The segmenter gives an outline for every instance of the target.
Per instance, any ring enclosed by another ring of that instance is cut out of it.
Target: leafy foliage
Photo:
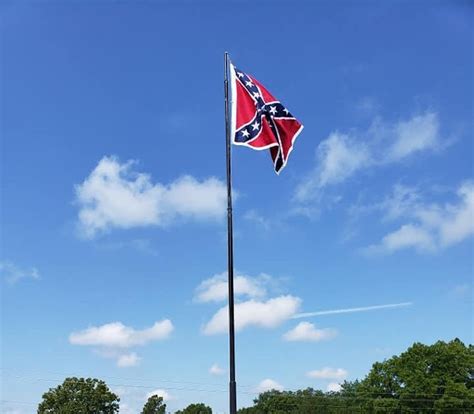
[[[150,397],[149,397],[147,401],[144,406],[141,414],[165,414],[166,412],[166,404],[163,403],[163,397],[157,396],[158,395],[154,395]]]
[[[196,404],[191,404],[182,410],[177,411],[175,414],[212,414],[212,409],[204,404],[202,403],[198,403]]]
[[[55,388],[51,388],[48,392],[44,393],[42,402],[39,404],[37,414],[111,414],[118,413],[120,400],[117,395],[111,392],[104,381],[89,378],[88,379],[71,377],[64,380],[63,384]]]
[[[339,392],[324,393],[310,388],[297,391],[269,391],[261,394],[254,401],[254,406],[239,410],[239,414],[312,414],[321,413],[330,414],[353,413],[357,412],[371,414],[402,414],[415,413],[419,414],[464,413],[474,414],[474,349],[473,345],[465,346],[458,338],[448,343],[439,341],[430,346],[416,343],[402,354],[381,362],[374,363],[370,372],[362,381],[344,382]]]
[[[342,414],[353,413],[376,414],[474,414],[474,347],[465,345],[458,339],[448,342],[439,341],[430,346],[419,343],[415,343],[403,353],[381,362],[374,363],[368,375],[361,381],[343,382],[339,392],[324,392],[310,388],[294,391],[281,391],[273,390],[262,393],[255,399],[254,406],[240,409],[238,414]],[[114,414],[119,412],[119,399],[102,380],[87,378],[66,378],[63,384],[46,392],[38,408],[38,414]],[[141,414],[166,414],[166,408],[162,397],[154,395],[147,400]],[[212,414],[211,408],[202,403],[190,405],[175,414]]]
[[[458,409],[474,411],[474,349],[472,345],[466,347],[458,338],[448,343],[440,341],[430,346],[416,343],[400,356],[395,356],[381,363],[375,363],[367,376],[361,383],[358,389],[359,394],[369,397],[364,405],[367,410],[376,410],[380,400],[393,399],[398,401],[398,411],[390,410],[393,412],[412,413],[454,412]]]

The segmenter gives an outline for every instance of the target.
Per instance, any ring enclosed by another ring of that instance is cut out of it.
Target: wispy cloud
[[[328,137],[320,143],[317,149],[315,167],[296,188],[295,199],[298,203],[303,204],[319,201],[325,188],[343,183],[359,172],[401,161],[417,153],[438,150],[449,144],[450,140],[445,140],[441,138],[438,114],[429,110],[424,113],[414,115],[407,119],[391,123],[377,116],[366,131],[353,130],[348,132],[333,131]]]
[[[432,112],[427,113],[415,116],[410,119],[401,121],[392,126],[393,130],[388,132],[394,134],[395,138],[388,149],[386,161],[398,161],[414,153],[439,148],[441,144],[439,132],[439,122],[437,114]],[[380,128],[387,128],[383,124]]]
[[[5,281],[10,284],[15,284],[22,280],[30,279],[32,280],[36,280],[40,279],[40,274],[36,267],[24,268],[20,267],[9,261],[4,261],[0,263],[0,273]]]
[[[316,169],[301,182],[296,189],[295,197],[298,202],[304,202],[316,199],[320,194],[320,190],[326,186],[340,183],[346,180],[356,172],[371,165],[372,161],[370,150],[364,143],[349,135],[337,132],[333,132],[325,141],[321,142],[317,150]]]
[[[200,181],[189,175],[181,177],[166,185],[152,182],[150,175],[134,171],[132,168],[136,163],[132,161],[122,163],[115,157],[104,157],[84,181],[75,187],[76,193],[76,200],[79,207],[78,221],[81,234],[88,238],[92,238],[98,234],[106,232],[114,228],[128,228],[150,226],[166,226],[180,219],[203,220],[218,220],[223,218],[225,214],[226,198],[226,187],[222,181],[213,177]]]
[[[318,316],[322,316],[336,314],[363,312],[394,308],[399,308],[411,306],[414,304],[411,302],[401,302],[403,303],[389,304],[369,306],[350,308],[346,308],[330,310],[310,312],[300,313],[296,314],[291,317],[293,319],[297,319]]]
[[[474,234],[474,182],[467,181],[461,184],[456,191],[457,199],[455,203],[427,203],[422,201],[422,196],[416,190],[398,185],[393,189],[393,195],[375,207],[384,211],[386,220],[405,220],[398,229],[394,230],[383,236],[380,242],[363,249],[363,253],[371,255],[376,254],[392,253],[398,250],[412,248],[420,252],[434,252],[461,242]]]

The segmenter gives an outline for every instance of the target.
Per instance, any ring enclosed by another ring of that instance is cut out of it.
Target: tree
[[[209,407],[202,403],[198,403],[196,404],[191,404],[182,410],[177,411],[175,414],[212,414],[212,409]]]
[[[118,413],[120,400],[117,395],[111,392],[104,381],[90,378],[73,378],[66,378],[63,383],[55,388],[50,388],[47,392],[43,394],[43,399],[38,407],[37,414],[111,414]]]
[[[240,409],[238,414],[332,414],[346,412],[341,410],[343,401],[339,398],[337,393],[326,393],[308,387],[307,389],[295,391],[281,391],[273,390],[262,393],[254,401],[254,407]]]
[[[446,407],[459,408],[474,411],[474,349],[472,345],[466,346],[458,339],[448,342],[439,341],[430,346],[419,343],[415,343],[403,353],[382,362],[376,362],[367,376],[360,384],[357,390],[359,395],[371,396],[372,400],[367,402],[366,407],[367,412],[376,412],[376,405],[383,406],[389,404],[393,407],[393,412],[407,412],[428,413],[448,411]],[[394,399],[399,401],[399,405],[378,400]]]
[[[141,414],[165,414],[166,412],[166,404],[163,403],[163,397],[155,395],[151,395],[148,399],[144,406]]]
[[[416,343],[401,354],[381,362],[375,362],[367,376],[361,381],[343,382],[339,392],[323,392],[309,388],[296,391],[278,391],[274,390],[262,393],[254,401],[254,406],[239,410],[239,414],[342,414],[353,413],[376,414],[430,414],[453,413],[474,414],[474,347],[465,345],[458,339],[448,342],[439,341],[432,345]]]

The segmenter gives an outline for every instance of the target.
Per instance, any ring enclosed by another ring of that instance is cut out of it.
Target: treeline
[[[38,407],[37,414],[114,414],[119,413],[119,408],[120,398],[110,390],[104,381],[90,378],[78,378],[73,377],[66,378],[64,382],[56,388],[52,388],[42,396],[42,401]],[[167,408],[161,396],[153,395],[148,398],[141,411],[141,414],[168,414]],[[182,410],[176,411],[175,414],[212,414],[212,409],[201,402],[189,405]]]
[[[343,383],[340,391],[327,393],[309,388],[305,390],[291,391],[270,391],[260,394],[254,401],[254,406],[239,410],[239,414],[348,414],[353,413],[382,414],[428,413],[432,414],[445,413],[474,413],[474,349],[473,345],[465,346],[458,338],[448,343],[440,341],[430,346],[416,343],[405,352],[382,362],[374,363],[370,372],[363,380]]]
[[[324,392],[310,388],[296,391],[280,391],[274,390],[262,393],[254,400],[253,406],[239,409],[239,414],[350,414],[354,413],[381,414],[439,414],[443,413],[474,414],[474,347],[464,345],[458,338],[448,343],[441,341],[429,346],[417,342],[405,352],[384,361],[374,363],[365,379],[342,383],[340,391],[334,392]],[[96,379],[68,378],[60,385],[47,391],[38,407],[38,414],[115,414],[119,412],[119,397],[110,391],[104,382]],[[164,414],[169,413],[161,396],[150,396],[140,414]],[[174,414],[212,414],[212,409],[202,403],[195,403]]]

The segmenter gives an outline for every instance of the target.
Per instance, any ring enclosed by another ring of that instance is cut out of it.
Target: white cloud
[[[413,190],[396,186],[393,197],[385,200],[380,206],[387,211],[386,217],[390,219],[409,219],[409,223],[402,224],[399,228],[385,235],[379,243],[367,247],[364,251],[369,254],[380,253],[391,253],[402,249],[413,248],[422,252],[433,252],[463,241],[474,234],[474,182],[465,182],[458,187],[457,194],[457,202],[453,204],[426,204],[421,201],[421,196]]]
[[[449,205],[445,206],[444,211],[439,212],[439,221],[438,221],[440,236],[440,242],[442,246],[448,246],[452,244],[457,243],[463,240],[474,233],[474,182],[466,182],[459,187],[457,194],[462,201],[456,205]]]
[[[294,315],[299,309],[301,302],[299,298],[290,295],[286,295],[270,299],[266,301],[261,301],[251,300],[235,304],[235,327],[236,331],[241,330],[248,326],[258,326],[266,328],[272,328],[277,326]],[[203,332],[208,335],[228,332],[228,307],[226,306],[218,310],[216,313],[205,326]]]
[[[326,390],[329,392],[339,392],[341,389],[342,388],[340,384],[336,382],[332,382],[328,384]]]
[[[114,157],[104,157],[82,184],[75,186],[77,202],[80,206],[79,217],[79,228],[84,236],[90,238],[114,228],[128,228],[154,225],[165,226],[179,219],[214,220],[223,218],[225,214],[226,200],[226,185],[217,178],[209,178],[201,182],[190,176],[184,176],[167,185],[152,182],[151,177],[147,174],[141,173],[131,170],[135,162],[129,161],[122,164]]]
[[[141,359],[135,352],[132,352],[132,353],[120,355],[117,360],[117,366],[120,367],[130,367],[138,365]]]
[[[380,245],[373,246],[367,251],[370,252],[377,253],[378,251],[383,252],[391,252],[405,248],[413,247],[420,251],[433,251],[435,247],[431,234],[426,230],[421,227],[410,224],[407,224],[400,227],[399,229],[384,236]]]
[[[336,368],[324,367],[323,369],[310,371],[305,374],[310,378],[321,379],[325,379],[342,380],[346,378],[348,374],[348,373],[345,369],[341,368]]]
[[[139,364],[142,359],[134,352],[125,353],[123,349],[128,349],[137,346],[142,346],[152,342],[167,339],[170,335],[174,328],[170,320],[166,319],[155,323],[152,327],[141,330],[137,330],[131,327],[126,326],[120,322],[114,322],[95,327],[90,327],[81,331],[71,333],[69,337],[69,342],[74,345],[88,346],[92,346],[97,354],[105,358],[115,359],[118,367],[122,368],[135,366]]]
[[[428,111],[422,114],[415,115],[408,119],[392,123],[386,122],[379,118],[375,118],[368,130],[363,132],[353,131],[345,133],[333,132],[319,144],[316,153],[316,166],[313,170],[296,188],[295,197],[296,201],[303,204],[319,199],[324,188],[341,183],[347,180],[358,172],[400,161],[418,152],[436,150],[444,147],[440,136],[438,114]]]
[[[312,323],[306,322],[300,322],[297,326],[292,329],[284,334],[283,337],[286,341],[298,341],[317,342],[334,338],[337,334],[337,331],[333,329],[316,329]]]
[[[157,389],[147,394],[146,399],[147,399],[155,395],[159,397],[162,397],[164,402],[166,402],[174,399],[166,390],[162,389]]]
[[[227,272],[223,272],[203,281],[196,290],[195,300],[199,302],[217,302],[227,300],[228,294]],[[243,295],[252,298],[256,298],[265,296],[266,292],[264,285],[268,280],[268,276],[264,275],[257,278],[236,274],[234,277],[234,292],[235,296]]]
[[[272,379],[263,379],[259,384],[256,389],[257,392],[260,393],[273,390],[282,391],[284,390],[284,386]]]
[[[440,145],[439,126],[437,114],[432,112],[428,112],[422,115],[415,116],[406,121],[401,121],[394,126],[395,141],[389,149],[389,159],[394,160],[398,160],[407,157],[413,153],[429,149],[435,149]]]
[[[37,280],[41,278],[38,270],[34,267],[30,268],[21,268],[9,261],[4,261],[0,263],[0,273],[3,277],[6,282],[10,284],[14,284],[22,280],[27,279]]]
[[[173,330],[173,325],[170,320],[166,319],[159,322],[155,322],[153,326],[147,329],[139,330],[126,326],[120,322],[114,322],[95,327],[90,327],[82,331],[72,333],[69,337],[70,343],[76,345],[95,346],[99,346],[111,348],[127,348],[139,345],[144,345],[149,342],[161,340],[168,338]]]
[[[384,201],[378,205],[372,206],[372,209],[380,209],[384,211],[385,215],[384,219],[388,221],[397,219],[411,212],[420,202],[422,197],[418,190],[415,188],[399,184],[395,184],[393,188],[392,193],[389,197],[386,197]]]
[[[334,132],[325,140],[320,143],[317,152],[317,169],[302,183],[297,187],[296,194],[297,200],[304,201],[313,198],[314,191],[322,188],[328,185],[340,183],[352,175],[358,170],[372,164],[371,156],[367,147],[352,137],[338,132]]]
[[[210,374],[219,376],[224,374],[225,372],[226,371],[217,364],[214,364],[210,367],[209,372]]]
[[[323,187],[330,184],[335,184],[344,180],[365,165],[370,164],[370,156],[367,148],[353,140],[347,135],[336,133],[332,133],[327,140],[323,141],[319,147],[318,155],[321,168],[319,178],[318,186]]]

